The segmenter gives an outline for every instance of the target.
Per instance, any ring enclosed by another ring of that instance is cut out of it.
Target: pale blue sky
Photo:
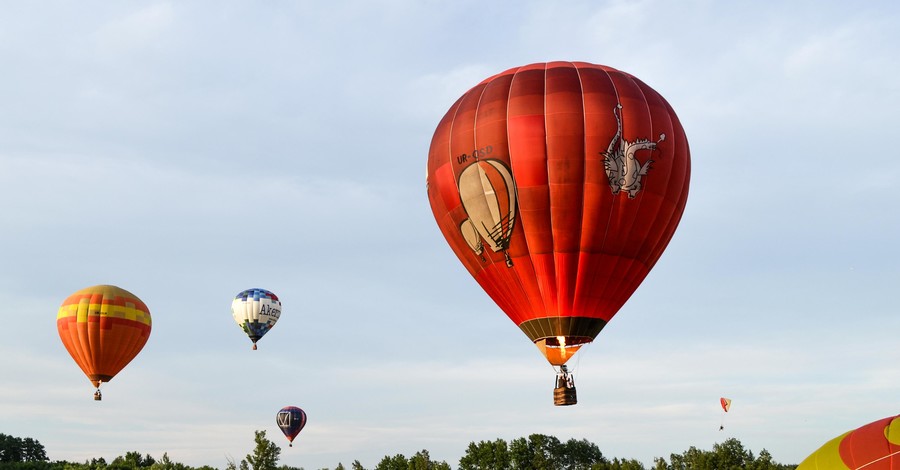
[[[40,440],[53,460],[111,459],[131,450],[217,468],[252,451],[253,430],[263,430],[283,448],[282,463],[314,469],[358,460],[372,468],[385,454],[429,452],[455,467],[469,442],[541,433],[594,441],[608,457],[651,459],[736,437],[755,452],[767,448],[778,462],[797,463],[829,438],[898,411],[897,289],[900,278],[900,165],[894,140],[900,120],[900,9],[891,2],[788,1],[782,3],[694,1],[336,1],[326,2],[5,2],[0,7],[0,209],[4,216],[0,233],[0,318],[6,327],[0,353],[0,432]],[[682,120],[692,151],[692,190],[680,228],[653,272],[578,362],[578,406],[552,407],[552,370],[536,349],[477,286],[443,241],[426,201],[424,171],[431,134],[452,102],[481,79],[514,66],[552,60],[577,60],[605,64],[634,74],[666,97]],[[70,292],[100,283],[122,286],[147,302],[154,319],[152,336],[140,356],[104,388],[104,402],[91,401],[91,386],[59,342],[55,311]],[[255,350],[232,322],[231,296],[249,287],[267,288],[283,299],[283,317]],[[275,427],[275,413],[286,404],[304,408],[310,421],[291,449]],[[734,400],[721,433],[720,395]]]

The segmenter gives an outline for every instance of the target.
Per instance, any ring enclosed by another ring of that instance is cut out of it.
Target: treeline
[[[564,442],[553,436],[534,434],[508,442],[502,440],[471,442],[458,463],[457,470],[732,470],[736,469],[759,470],[793,470],[797,466],[776,463],[764,448],[757,456],[734,438],[715,444],[710,452],[692,447],[680,454],[671,454],[668,460],[659,456],[649,469],[635,459],[606,458],[597,445],[586,440],[571,439]],[[159,460],[136,452],[129,452],[108,462],[101,457],[80,463],[63,461],[50,462],[42,445],[34,439],[9,436],[0,433],[0,470],[219,470],[211,466],[193,467],[171,461],[166,452]],[[278,465],[281,448],[266,438],[266,431],[256,431],[254,450],[239,462],[228,460],[224,470],[305,470],[301,468]],[[402,454],[386,455],[372,470],[453,470],[447,462],[433,460],[427,450],[422,450],[408,458]],[[334,470],[368,470],[356,459],[346,467],[339,462]]]

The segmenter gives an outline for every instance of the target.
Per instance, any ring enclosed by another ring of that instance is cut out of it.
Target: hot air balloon
[[[141,350],[148,340],[151,330],[151,316],[148,308],[137,296],[121,288],[109,285],[99,285],[80,290],[69,296],[62,304],[58,312],[57,321],[58,332],[66,349],[95,387],[94,400],[101,400],[100,386],[104,382],[108,382],[126,366]]]
[[[610,67],[582,62],[548,62],[512,68],[484,80],[456,101],[438,124],[430,146],[426,175],[427,196],[439,229],[463,265],[498,306],[538,348],[552,366],[558,367],[554,399],[557,406],[577,403],[572,373],[564,365],[585,344],[591,343],[643,281],[668,244],[682,216],[688,195],[690,164],[688,141],[676,115],[664,98],[637,78]]]
[[[900,468],[900,415],[875,421],[843,434],[829,441],[801,462],[796,470],[855,470],[859,469],[874,470],[887,470]]]
[[[289,447],[292,447],[292,442],[306,424],[307,420],[307,414],[301,409],[294,406],[288,406],[283,408],[277,413],[276,418],[277,424],[289,442]]]
[[[258,349],[256,343],[275,325],[281,314],[281,303],[275,294],[265,289],[254,288],[245,290],[237,294],[232,303],[232,315],[237,324],[249,337],[253,343],[252,350]]]

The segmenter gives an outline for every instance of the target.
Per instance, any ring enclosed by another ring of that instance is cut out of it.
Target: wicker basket
[[[577,403],[576,387],[558,387],[554,389],[554,405],[559,406],[566,406],[578,404]]]

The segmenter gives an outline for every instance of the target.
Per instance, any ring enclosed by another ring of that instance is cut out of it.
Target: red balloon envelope
[[[640,285],[667,246],[681,218],[688,194],[690,167],[688,142],[679,120],[664,98],[637,78],[613,68],[581,62],[549,62],[514,68],[486,79],[463,95],[448,111],[434,132],[427,165],[427,194],[438,226],[459,259],[484,290],[554,365],[563,365],[581,346],[592,341]]]

